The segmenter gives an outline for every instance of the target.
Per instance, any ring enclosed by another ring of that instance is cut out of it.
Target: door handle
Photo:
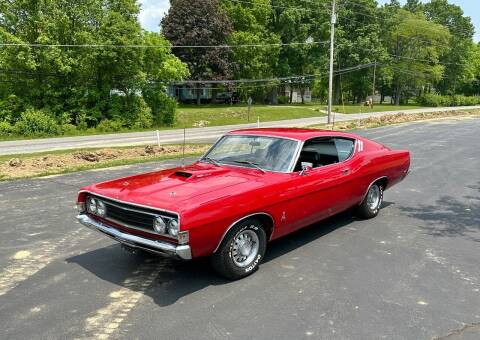
[[[342,174],[344,175],[348,175],[350,172],[350,170],[346,168],[342,170]]]

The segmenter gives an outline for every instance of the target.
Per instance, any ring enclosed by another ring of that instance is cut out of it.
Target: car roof
[[[288,138],[303,141],[314,138],[319,137],[335,137],[354,138],[358,138],[358,136],[348,133],[341,132],[337,131],[316,129],[296,128],[255,128],[251,129],[247,129],[235,130],[228,133],[230,135],[252,135],[278,137]]]

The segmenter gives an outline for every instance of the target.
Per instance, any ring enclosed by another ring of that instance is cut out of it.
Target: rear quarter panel
[[[406,150],[393,150],[373,142],[370,143],[363,152],[359,152],[358,156],[361,158],[362,169],[359,173],[360,177],[358,189],[360,190],[360,200],[357,202],[360,203],[369,187],[373,182],[381,178],[387,178],[387,189],[404,179],[408,172],[410,167],[410,153]]]

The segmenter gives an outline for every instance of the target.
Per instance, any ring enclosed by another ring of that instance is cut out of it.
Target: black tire
[[[265,231],[260,221],[254,218],[250,218],[240,222],[229,230],[216,253],[211,256],[211,263],[213,268],[221,275],[231,280],[237,280],[253,274],[257,270],[265,255],[267,240]],[[250,247],[255,247],[251,251],[250,255],[246,256],[245,264],[239,265],[238,257],[244,256],[238,252],[239,242],[238,238],[247,237],[255,238],[253,232],[256,236],[256,242],[249,243]],[[258,248],[255,248],[258,244]]]
[[[383,187],[378,183],[373,183],[370,187],[364,199],[361,204],[357,207],[356,214],[361,218],[365,219],[369,219],[373,218],[377,216],[383,202]],[[378,199],[375,199],[376,195],[378,195]],[[372,199],[370,195],[375,196]]]

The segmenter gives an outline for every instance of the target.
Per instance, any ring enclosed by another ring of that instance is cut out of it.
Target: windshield
[[[272,137],[256,136],[227,135],[223,137],[219,141],[203,158],[202,160],[220,163],[257,168],[261,170],[280,172],[288,172],[292,163],[298,143],[298,141],[288,139]]]

